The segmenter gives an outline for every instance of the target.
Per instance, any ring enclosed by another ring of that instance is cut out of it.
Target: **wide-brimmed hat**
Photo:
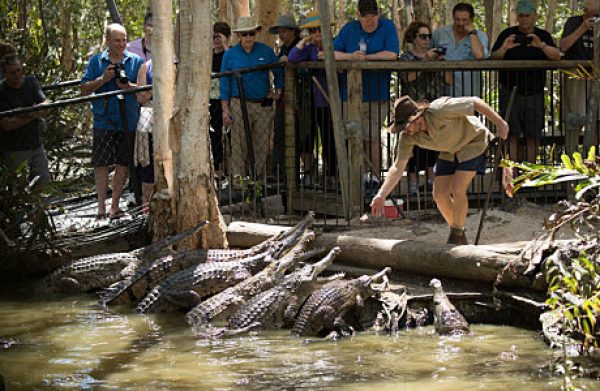
[[[300,27],[302,29],[318,27],[321,27],[321,22],[319,12],[315,10],[310,12],[305,16],[303,23],[304,22]],[[335,23],[331,22],[330,23],[331,26],[335,25]]]
[[[281,28],[295,29],[298,30],[299,28],[295,20],[292,16],[288,15],[280,15],[276,20],[276,21],[274,25],[270,27],[268,31],[272,34],[278,34],[278,29]]]
[[[257,30],[259,30],[263,27],[254,21],[252,17],[247,16],[243,16],[239,18],[235,29],[231,30],[234,32],[243,32]]]
[[[395,101],[394,106],[394,117],[390,125],[385,129],[391,133],[397,133],[405,129],[409,119],[413,116],[423,113],[425,109],[421,107],[409,96],[405,95],[400,97]]]

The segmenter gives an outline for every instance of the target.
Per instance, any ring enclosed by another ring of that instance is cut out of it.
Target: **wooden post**
[[[296,185],[296,147],[295,143],[296,125],[295,117],[296,103],[296,83],[297,73],[295,68],[286,67],[285,72],[284,107],[285,151],[284,155],[285,159],[284,167],[286,174],[288,200],[287,201],[288,209],[291,207],[292,195]]]
[[[348,166],[348,159],[346,147],[346,142],[347,138],[344,125],[342,120],[338,81],[332,44],[332,39],[330,29],[330,22],[329,5],[327,0],[319,0],[318,2],[324,51],[325,57],[325,67],[329,93],[329,97],[331,102],[331,113],[335,139],[339,170],[340,185],[342,193],[343,208],[345,217],[349,220],[352,216],[349,208],[349,184],[347,172]]]
[[[362,72],[358,69],[351,69],[348,73],[348,118],[347,129],[349,156],[348,158],[350,166],[349,170],[350,196],[350,202],[352,213],[360,213],[360,209],[362,197],[362,172],[367,171],[367,167],[362,167],[363,163],[363,142],[362,115]]]
[[[591,96],[588,105],[585,130],[583,139],[584,149],[586,153],[592,145],[597,145],[598,143],[597,117],[600,100],[600,91],[598,83],[594,80],[587,80],[588,83],[592,83],[591,88]],[[594,44],[594,58],[593,60],[596,71],[600,69],[600,49]],[[600,42],[600,21],[596,21],[594,24],[593,34],[594,38],[594,42]]]

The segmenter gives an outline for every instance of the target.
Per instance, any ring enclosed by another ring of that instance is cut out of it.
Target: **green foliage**
[[[561,155],[561,166],[547,166],[528,163],[518,163],[506,160],[502,160],[502,167],[511,170],[518,169],[522,173],[513,181],[515,193],[522,187],[531,187],[577,180],[575,201],[560,201],[561,210],[551,216],[546,224],[546,233],[536,241],[542,243],[553,240],[557,232],[564,226],[569,226],[579,240],[554,244],[555,251],[544,259],[545,274],[548,285],[548,296],[546,303],[556,319],[557,338],[551,342],[562,347],[563,352],[559,366],[564,377],[563,390],[576,390],[572,380],[578,374],[573,368],[574,364],[567,353],[567,348],[574,348],[581,354],[586,354],[599,346],[600,330],[598,322],[600,318],[600,197],[597,190],[600,185],[600,159],[596,154],[595,147],[591,147],[585,159],[577,152],[571,156]],[[540,251],[547,247],[540,246]]]
[[[53,244],[56,235],[56,231],[48,212],[47,196],[54,191],[52,184],[43,188],[32,183],[28,180],[29,172],[26,161],[13,171],[0,164],[0,218],[1,226],[0,251],[4,256],[24,253],[33,251],[47,253],[51,251],[57,251]]]

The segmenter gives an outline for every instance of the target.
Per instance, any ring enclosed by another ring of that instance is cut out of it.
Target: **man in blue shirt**
[[[396,29],[394,24],[390,19],[379,19],[379,11],[376,0],[360,0],[358,6],[357,20],[349,22],[342,28],[333,45],[335,60],[365,61],[384,60],[397,60],[399,52],[399,43]],[[388,104],[390,97],[390,71],[363,71],[363,99],[362,120],[365,155],[365,172],[370,171],[379,176],[381,168],[381,128],[388,111]],[[342,100],[347,100],[347,94],[344,82],[342,88]]]
[[[457,3],[453,9],[453,24],[440,27],[433,32],[431,47],[438,48],[445,48],[445,57],[447,61],[458,60],[481,60],[489,57],[489,45],[487,35],[483,32],[475,29],[473,24],[474,16],[474,10],[471,4],[463,3]],[[454,85],[446,87],[446,95],[459,97],[462,96],[481,96],[481,73],[477,71],[466,70],[454,72]]]
[[[94,118],[93,131],[92,165],[94,166],[94,176],[98,202],[98,208],[97,215],[98,219],[106,218],[105,202],[108,185],[109,166],[116,164],[112,187],[112,201],[109,217],[114,218],[122,217],[123,213],[119,207],[119,201],[128,173],[128,165],[132,157],[133,147],[132,136],[128,143],[128,132],[135,132],[139,114],[139,105],[134,94],[126,94],[125,100],[127,129],[124,129],[117,98],[101,99],[92,101],[92,109]],[[127,34],[125,28],[118,24],[111,24],[106,28],[105,35],[107,49],[102,52],[91,57],[88,64],[80,86],[83,95],[128,89],[136,87],[137,74],[143,62],[140,57],[127,51]],[[127,75],[127,81],[121,77]]]
[[[247,139],[240,103],[240,94],[236,78],[232,76],[221,78],[219,98],[221,102],[223,111],[223,124],[227,126],[231,125],[231,145],[230,174],[245,176],[253,172],[257,178],[262,178],[265,172],[267,160],[270,152],[270,146],[272,138],[274,112],[273,99],[278,100],[284,85],[283,72],[280,66],[272,69],[274,77],[275,95],[271,90],[268,70],[242,73],[242,79],[250,129],[250,140]],[[237,24],[237,28],[232,31],[239,37],[239,43],[226,51],[223,57],[221,71],[223,72],[269,64],[277,64],[279,61],[272,48],[262,43],[256,42],[257,34],[261,27],[253,21],[251,17],[240,17]],[[251,141],[253,150],[255,167],[249,167],[248,145]]]

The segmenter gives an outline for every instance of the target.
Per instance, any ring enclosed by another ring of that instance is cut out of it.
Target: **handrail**
[[[76,79],[78,80],[69,80],[55,83],[47,85],[45,85],[41,87],[43,91],[47,91],[56,90],[56,89],[78,85],[81,83],[81,79]]]
[[[234,76],[234,73],[248,73],[258,71],[266,70],[278,67],[282,67],[285,65],[282,63],[273,63],[271,64],[260,65],[252,67],[242,68],[233,71],[219,72],[211,73],[211,78],[217,78],[229,76]],[[76,79],[74,80],[69,80],[46,85],[44,85],[41,87],[43,91],[49,91],[61,88],[77,85],[81,84],[81,79]]]
[[[75,104],[84,103],[95,100],[113,97],[119,95],[124,95],[147,91],[152,89],[152,85],[146,85],[132,88],[127,90],[119,90],[85,96],[69,99],[62,100],[54,102],[27,107],[17,108],[10,110],[0,112],[0,118],[10,116],[32,112],[56,108]]]
[[[453,70],[457,71],[464,70],[517,69],[562,69],[577,68],[579,65],[588,66],[592,65],[591,61],[573,60],[561,60],[557,61],[543,60],[482,60],[460,61],[355,61],[336,61],[337,68],[347,70],[355,69],[366,70]],[[309,61],[295,63],[287,62],[285,67],[294,68],[324,68],[324,63],[320,61]]]

